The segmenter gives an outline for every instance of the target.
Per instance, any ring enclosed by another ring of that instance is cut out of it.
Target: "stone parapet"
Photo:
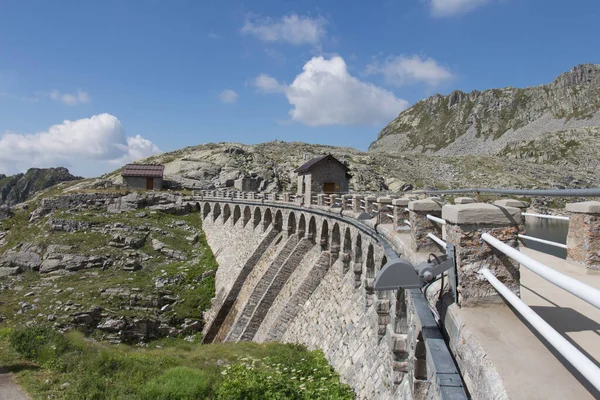
[[[363,202],[364,197],[359,195],[354,195],[353,198],[353,212],[358,214],[364,212],[364,210],[360,207],[364,207]]]
[[[377,197],[373,196],[366,196],[365,199],[365,212],[370,213],[372,213],[374,210],[374,204],[377,200]]]
[[[427,235],[431,233],[439,237],[442,237],[442,228],[440,224],[430,220],[425,217],[429,214],[436,217],[441,217],[442,203],[429,199],[422,200],[410,201],[408,204],[409,214],[409,218],[411,229],[411,246],[414,251],[422,251],[437,250],[437,246]]]
[[[317,205],[320,206],[324,206],[325,204],[325,200],[326,194],[321,193],[317,195]]]
[[[523,209],[527,208],[527,204],[521,201],[513,199],[500,199],[502,200],[497,200],[492,204],[497,205],[503,207],[514,207],[518,208]]]
[[[456,197],[454,201],[455,204],[468,204],[475,203],[476,201],[476,200],[470,197]]]
[[[342,194],[342,209],[345,210],[352,210],[352,201],[353,195],[348,194],[344,194],[343,196]]]
[[[445,205],[442,210],[442,218],[446,220],[445,231],[446,242],[455,245],[459,296],[458,303],[462,306],[471,306],[489,302],[502,303],[502,299],[488,282],[480,277],[478,272],[482,268],[487,268],[514,293],[519,295],[520,281],[519,264],[493,248],[481,239],[482,233],[487,233],[508,245],[518,249],[518,235],[522,228],[523,220],[519,208],[503,207],[482,203],[473,203],[458,205]]]
[[[588,202],[572,203],[566,205],[566,210],[571,213],[569,223],[569,227],[567,239],[567,259],[578,264],[584,265],[589,269],[600,270],[600,201],[586,201]]]
[[[393,222],[393,214],[392,197],[377,197],[377,202],[379,209],[379,223],[384,224],[388,224]],[[388,216],[392,214],[392,217]]]
[[[393,213],[394,217],[393,222],[394,230],[401,226],[405,226],[404,221],[409,219],[409,212],[406,210],[410,199],[404,198],[397,199],[393,199],[392,202],[394,212]]]

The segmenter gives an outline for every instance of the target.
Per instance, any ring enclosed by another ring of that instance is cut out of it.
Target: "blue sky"
[[[350,146],[365,150],[381,128],[407,106],[434,93],[512,86],[520,87],[544,84],[579,63],[600,63],[600,30],[597,23],[600,7],[598,0],[522,0],[272,1],[154,0],[58,1],[7,0],[0,5],[0,173],[14,173],[32,166],[66,165],[75,173],[89,176],[103,173],[141,156],[209,142],[231,141],[258,143],[275,139]]]

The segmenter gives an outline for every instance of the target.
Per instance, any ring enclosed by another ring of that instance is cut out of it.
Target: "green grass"
[[[201,345],[172,340],[167,346],[150,343],[149,348],[137,348],[123,345],[111,346],[91,341],[75,331],[63,336],[45,328],[35,327],[18,330],[4,329],[0,331],[0,366],[16,373],[18,381],[34,399],[158,399],[170,400],[197,399],[353,399],[354,395],[349,387],[341,383],[338,376],[320,351],[309,351],[303,346],[277,343],[259,344],[250,342]]]

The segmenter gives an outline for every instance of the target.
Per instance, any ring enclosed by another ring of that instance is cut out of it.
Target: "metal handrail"
[[[549,245],[562,248],[567,250],[567,245],[565,244],[560,243],[538,238],[520,234],[517,236],[520,238],[529,240]]]
[[[595,307],[600,309],[600,290],[579,281],[567,275],[561,273],[529,257],[517,250],[509,246],[487,233],[483,233],[481,238],[493,247],[519,263],[533,272],[557,286],[587,302]]]
[[[564,220],[569,221],[570,219],[569,217],[565,216],[545,215],[545,214],[525,213],[520,214],[524,216],[529,216],[534,217],[548,219]]]
[[[438,244],[444,248],[448,247],[446,242],[435,235],[431,233],[429,233],[428,232],[427,237],[431,239]]]
[[[438,190],[412,191],[411,194],[451,194],[474,193],[483,193],[503,195],[528,196],[561,197],[600,197],[600,188],[574,189],[511,189],[489,188],[466,188],[464,189]]]
[[[446,221],[443,219],[427,214],[426,217],[428,219],[435,222],[440,224],[442,225],[446,225]]]
[[[530,325],[536,329],[544,338],[550,344],[576,369],[597,389],[600,390],[600,369],[580,351],[545,321],[494,276],[489,269],[483,269],[479,271],[486,279],[513,307],[520,315],[528,321]]]
[[[404,220],[404,223],[409,226],[411,226],[411,222],[407,220]]]

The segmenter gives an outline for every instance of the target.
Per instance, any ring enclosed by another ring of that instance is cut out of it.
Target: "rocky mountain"
[[[457,90],[446,96],[438,94],[423,100],[403,112],[380,132],[376,141],[371,144],[370,151],[400,153],[408,152],[431,153],[442,155],[503,155],[528,152],[524,150],[516,150],[520,145],[535,141],[549,134],[567,133],[574,141],[571,149],[575,149],[575,142],[583,145],[578,148],[585,148],[583,137],[587,137],[590,127],[600,127],[600,64],[582,64],[557,77],[552,83],[535,87],[494,89],[467,93]]]
[[[67,169],[62,167],[56,168],[30,168],[25,174],[21,173],[9,176],[0,173],[0,205],[4,205],[11,206],[24,201],[34,194],[40,191],[48,188],[61,182],[77,180],[82,178],[71,175]]]

